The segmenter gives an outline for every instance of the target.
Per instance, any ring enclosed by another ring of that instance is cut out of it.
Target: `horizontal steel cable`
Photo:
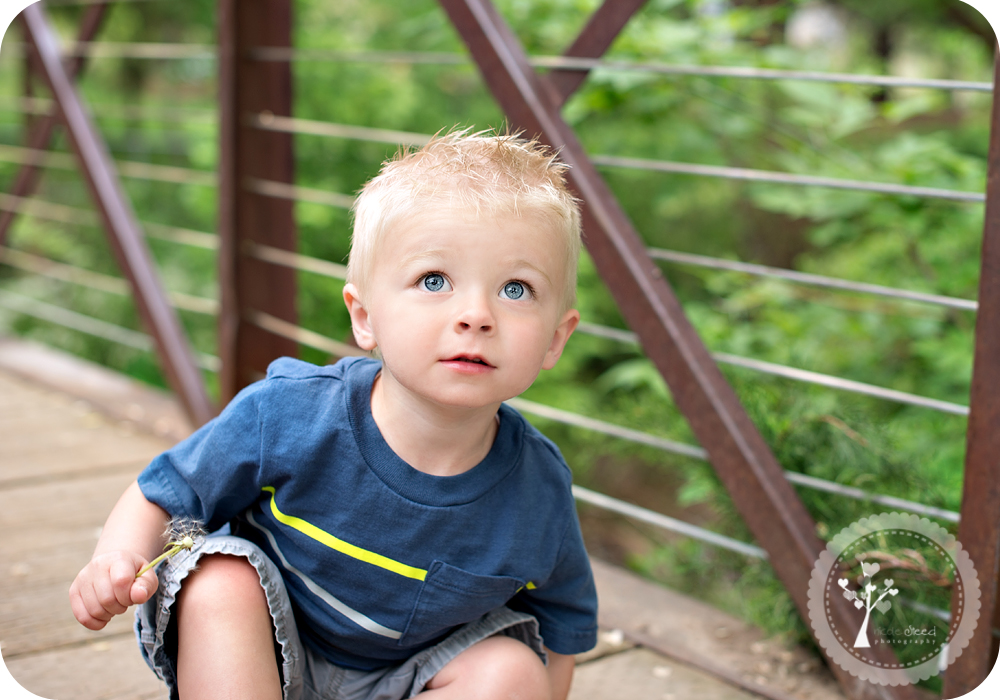
[[[217,187],[217,176],[215,172],[179,167],[128,161],[116,160],[115,164],[121,176],[168,183]],[[344,208],[352,208],[355,197],[322,190],[256,178],[249,178],[243,183],[246,190],[267,196],[298,201],[303,201]],[[61,152],[50,152],[14,146],[0,145],[0,161],[42,167],[69,170],[76,170],[77,164],[72,154]]]
[[[955,91],[992,92],[992,82],[828,72],[775,69],[742,66],[696,65],[673,64],[651,61],[601,59],[545,55],[528,56],[529,64],[535,67],[574,71],[599,71],[640,73],[669,76],[817,82],[900,88],[918,88]],[[464,54],[437,52],[373,51],[345,51],[318,49],[274,47],[260,47],[250,50],[249,57],[253,60],[275,62],[303,61],[328,62],[405,63],[411,64],[472,66],[472,60]],[[217,46],[209,44],[138,42],[75,42],[64,48],[64,55],[94,58],[117,58],[173,60],[213,60],[217,58]],[[23,54],[24,46],[19,42],[7,42],[3,48]]]
[[[653,447],[668,452],[703,460],[708,460],[708,453],[700,447],[671,440],[640,431],[627,428],[541,404],[521,398],[512,398],[506,402],[518,410],[557,422],[616,437],[635,443]]]
[[[841,189],[893,195],[943,199],[955,201],[981,203],[985,201],[985,193],[817,176],[723,166],[716,166],[593,154],[588,157],[596,165],[728,179],[825,188]],[[431,135],[395,131],[278,116],[268,113],[246,115],[247,124],[264,130],[296,134],[307,134],[397,144],[421,146],[431,139]]]
[[[768,559],[767,552],[756,545],[748,544],[672,517],[596,492],[574,484],[571,489],[576,499],[657,527],[680,534],[722,548],[755,558]]]
[[[860,191],[882,194],[942,199],[965,202],[985,203],[985,193],[845,179],[830,177],[802,175],[780,172],[722,166],[716,166],[604,155],[591,155],[590,159],[596,166],[615,167],[736,180]]]
[[[882,494],[876,494],[857,488],[848,486],[800,473],[785,470],[785,476],[791,483],[808,488],[848,497],[856,500],[869,501],[893,508],[899,508],[955,523],[960,521],[960,513]]]
[[[528,57],[529,64],[535,67],[565,70],[588,71],[594,70],[686,76],[773,80],[790,80],[864,85],[869,86],[921,88],[966,91],[991,92],[993,87],[991,82],[912,78],[907,77],[774,69],[734,66],[708,66],[669,64],[660,62],[537,55]],[[259,47],[251,50],[250,58],[261,61],[283,62],[292,61],[402,63],[449,65],[472,65],[472,61],[463,54],[390,51],[347,51],[269,47]]]
[[[767,266],[650,247],[648,251],[652,258],[687,265],[733,271],[760,276],[778,278],[804,284],[901,299],[905,300],[939,305],[957,309],[977,311],[979,302],[972,300],[924,293],[807,273]]]
[[[299,270],[318,274],[327,277],[340,280],[346,280],[347,266],[321,259],[249,241],[245,241],[242,246],[244,254],[263,261]]]
[[[359,356],[368,354],[359,348],[330,338],[257,310],[249,309],[243,312],[244,320],[260,328],[287,339],[340,357]]]
[[[341,208],[351,208],[354,203],[354,197],[325,190],[311,188],[280,182],[256,178],[248,178],[244,183],[244,188],[249,191],[271,197],[326,205]]]
[[[217,176],[215,172],[188,168],[130,161],[116,160],[115,164],[120,174],[126,177],[162,182],[207,186],[213,187],[217,185]],[[74,154],[62,152],[54,152],[0,144],[0,162],[5,162],[49,168],[69,170],[76,170],[78,166]]]
[[[36,218],[77,225],[100,227],[101,224],[95,212],[84,208],[73,207],[35,198],[26,198],[0,193],[0,209],[18,213]],[[148,237],[209,250],[217,250],[219,245],[217,236],[208,233],[146,221],[139,221]]]
[[[126,279],[99,273],[0,245],[0,262],[23,271],[96,290],[121,296],[130,296],[132,292],[131,287]],[[218,315],[219,306],[216,300],[167,290],[167,297],[175,308],[208,315]]]
[[[899,596],[895,599],[906,606],[918,612],[935,617],[949,624],[952,618],[950,611],[940,609],[931,607],[914,600]],[[1000,638],[1000,629],[993,627],[992,632],[993,637]]]
[[[942,199],[961,202],[980,203],[985,201],[985,193],[818,176],[802,175],[782,172],[595,154],[589,157],[595,165],[735,180],[849,190],[891,195]],[[421,145],[429,140],[430,135],[378,129],[278,116],[267,113],[247,116],[247,122],[261,129],[286,133],[315,135],[408,145]],[[118,166],[124,176],[175,183],[214,186],[217,180],[215,172],[118,160]],[[250,185],[262,194],[347,208],[354,197],[322,190],[257,179]],[[41,152],[14,146],[0,146],[0,160],[73,170],[75,164],[70,154]]]
[[[191,124],[200,123],[211,125],[217,122],[217,110],[199,108],[143,105],[137,104],[91,103],[92,115],[99,120],[109,118],[134,119],[154,119],[164,121],[179,121]],[[9,112],[24,113],[45,116],[55,116],[56,103],[49,98],[29,97],[15,99],[0,101],[0,112]]]
[[[129,329],[89,316],[5,290],[0,290],[0,307],[90,335],[144,351],[153,352],[155,345],[153,339],[147,334]],[[207,371],[217,372],[222,364],[219,358],[206,353],[195,352],[196,365]]]
[[[718,363],[741,367],[763,373],[860,394],[957,415],[967,416],[969,412],[968,406],[926,397],[811,371],[724,353],[711,353],[712,358]],[[632,332],[588,323],[580,323],[576,331],[586,334],[636,345],[640,344],[638,336]]]
[[[509,404],[521,411],[567,425],[574,426],[663,450],[669,452],[707,461],[708,453],[698,446],[681,443],[559,409],[518,398],[507,400]],[[870,492],[792,471],[785,470],[786,479],[800,486],[848,497],[857,500],[874,502],[915,512],[953,522],[958,522],[959,513],[895,497]]]
[[[418,133],[358,126],[275,115],[268,112],[247,115],[245,121],[247,125],[264,130],[287,133],[324,136],[400,145],[422,146],[432,139],[431,135]]]

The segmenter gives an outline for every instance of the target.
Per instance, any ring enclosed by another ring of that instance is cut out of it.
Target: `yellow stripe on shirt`
[[[371,551],[366,550],[342,540],[300,518],[282,513],[276,505],[276,491],[274,487],[266,486],[261,489],[271,494],[270,506],[273,516],[280,522],[337,551],[359,560],[390,571],[406,577],[422,581],[427,577],[427,570],[410,566]]]

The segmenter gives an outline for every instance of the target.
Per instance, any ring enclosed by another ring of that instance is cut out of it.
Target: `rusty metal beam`
[[[296,323],[296,271],[245,255],[246,244],[263,245],[295,252],[296,232],[292,201],[264,195],[247,188],[247,181],[258,179],[294,184],[292,134],[256,129],[247,121],[248,115],[266,113],[281,117],[292,116],[291,69],[287,62],[264,62],[251,59],[251,48],[289,48],[291,44],[291,0],[221,0],[218,4],[220,119],[219,222],[219,276],[221,305],[219,339],[221,401],[228,402],[238,391],[264,373],[269,362],[282,355],[297,355],[298,344],[248,322],[251,312],[261,312],[290,323]]]
[[[568,57],[583,58],[598,58],[604,54],[634,14],[645,5],[648,0],[606,0],[603,4],[595,11],[577,38],[563,54]],[[555,91],[559,105],[563,105],[585,80],[589,72],[584,70],[568,70],[554,69],[547,74],[547,80]]]
[[[622,209],[586,155],[574,132],[562,119],[552,90],[535,75],[519,42],[488,0],[440,0],[513,127],[558,148],[562,159],[570,166],[569,181],[583,203],[585,244],[630,327],[638,334],[645,351],[664,377],[672,393],[758,543],[768,551],[773,566],[804,619],[808,619],[808,591],[811,571],[823,546],[815,534],[815,524],[684,313],[679,302]],[[862,681],[832,663],[831,667],[845,691],[853,698],[916,698],[912,686],[881,686]],[[842,597],[833,597],[830,615],[846,629],[854,611]],[[879,655],[880,661],[893,661],[892,655]]]
[[[970,692],[986,679],[997,660],[997,641],[992,634],[992,628],[1000,628],[1000,467],[1000,322],[1000,89],[1000,60],[995,67],[984,225],[973,370],[968,424],[963,493],[958,539],[975,565],[980,585],[981,605],[978,623],[970,643],[945,673],[943,698],[955,698]],[[953,615],[957,609],[958,600],[953,602]]]
[[[30,149],[39,150],[48,148],[58,120],[58,113],[27,119],[27,137],[24,141]],[[77,41],[84,42],[92,40],[101,26],[109,4],[101,3],[88,7],[81,21],[77,35]],[[25,197],[30,195],[37,185],[42,170],[35,165],[27,164],[22,166],[15,178],[10,194],[16,197]],[[86,60],[83,55],[66,60],[65,71],[70,82],[75,81],[84,68]],[[32,91],[32,73],[37,71],[36,58],[30,50],[25,57],[25,95],[30,95]],[[3,211],[0,215],[0,245],[4,245],[7,234],[17,214],[15,211]]]
[[[140,315],[154,338],[159,356],[168,381],[178,396],[187,414],[196,425],[204,423],[215,414],[184,332],[173,309],[169,304],[133,210],[119,180],[110,155],[73,85],[61,59],[57,37],[38,3],[25,9],[20,16],[30,48],[36,55],[36,65],[57,104],[60,119],[66,129],[71,145],[120,265],[131,285]]]

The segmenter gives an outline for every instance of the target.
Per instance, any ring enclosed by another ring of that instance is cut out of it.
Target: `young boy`
[[[146,660],[171,687],[171,698],[397,699],[422,694],[432,699],[565,699],[576,655],[596,642],[596,594],[570,491],[570,473],[556,447],[503,402],[527,389],[541,370],[554,367],[580,316],[573,308],[580,215],[553,154],[533,142],[461,132],[435,139],[418,152],[397,156],[363,189],[357,200],[348,277],[343,293],[358,345],[381,359],[349,358],[325,368],[286,358],[273,362],[265,379],[243,390],[216,419],[152,462],[120,499],[104,528],[92,560],[70,588],[71,607],[80,623],[93,630],[137,603],[136,632]],[[135,574],[165,546],[161,533],[172,516],[199,519],[214,534],[139,578]]]

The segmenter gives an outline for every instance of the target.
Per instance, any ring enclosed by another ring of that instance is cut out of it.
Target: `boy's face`
[[[344,292],[358,344],[367,351],[379,347],[383,361],[382,380],[418,398],[445,406],[484,407],[514,397],[529,387],[541,369],[553,368],[579,319],[577,310],[564,310],[566,251],[563,237],[538,218],[475,219],[459,211],[444,209],[417,215],[388,232],[376,256],[363,303],[354,285],[346,285]]]

